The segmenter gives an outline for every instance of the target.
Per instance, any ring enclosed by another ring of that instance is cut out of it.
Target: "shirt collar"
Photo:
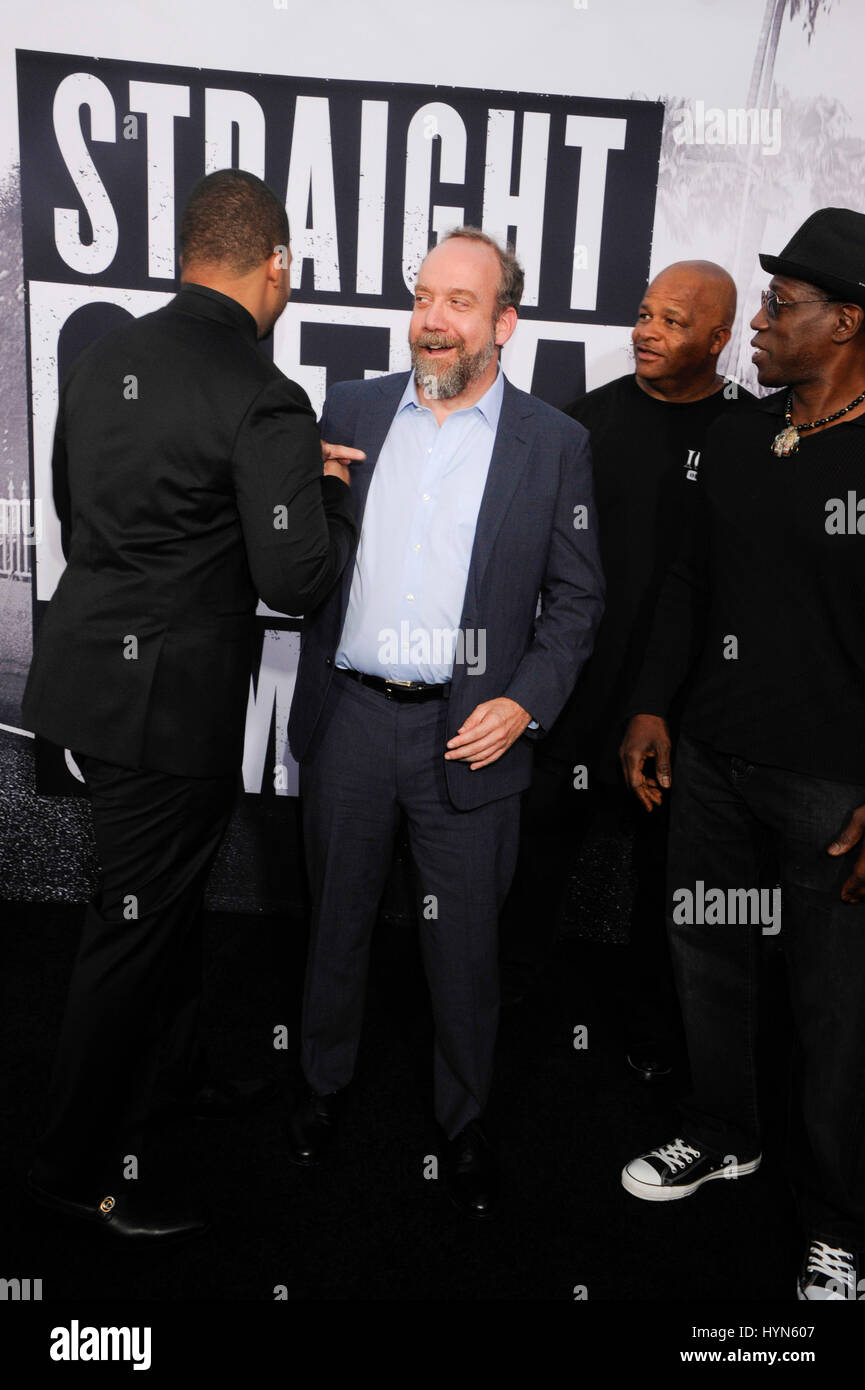
[[[192,282],[183,282],[178,291],[175,303],[179,309],[237,327],[258,342],[258,327],[253,316],[239,301],[209,287]]]
[[[467,413],[471,410],[478,410],[493,431],[497,431],[503,398],[505,378],[499,361],[496,379],[482,397],[472,405],[454,413],[458,414]],[[428,406],[422,405],[419,399],[414,371],[409,372],[408,380],[397,409],[397,415],[410,406],[418,410],[429,410]]]

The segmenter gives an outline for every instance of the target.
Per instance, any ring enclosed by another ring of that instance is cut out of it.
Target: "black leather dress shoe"
[[[498,1205],[499,1191],[498,1170],[494,1154],[478,1121],[471,1121],[448,1145],[446,1157],[446,1178],[449,1195],[459,1210],[473,1219],[490,1219]]]
[[[289,1120],[289,1159],[298,1166],[311,1167],[319,1162],[323,1153],[333,1142],[338,1118],[343,1106],[344,1090],[326,1095],[318,1095],[309,1089],[294,1108]]]
[[[208,1222],[200,1213],[159,1198],[133,1192],[120,1192],[116,1195],[106,1194],[101,1200],[91,1202],[79,1201],[41,1187],[28,1175],[25,1186],[30,1198],[62,1221],[94,1235],[117,1248],[134,1248],[178,1242],[204,1233],[208,1228]]]
[[[628,1047],[626,1055],[629,1067],[644,1081],[651,1083],[665,1080],[673,1073],[673,1060],[671,1050],[663,1043],[652,1039],[633,1041]]]
[[[202,1085],[185,1100],[184,1107],[193,1115],[200,1118],[229,1118],[254,1112],[275,1100],[281,1089],[277,1082],[269,1080],[234,1081],[226,1079],[214,1079]]]
[[[204,1119],[228,1119],[252,1113],[275,1100],[281,1089],[277,1082],[269,1080],[236,1081],[225,1078],[213,1077],[185,1089],[180,1089],[163,1084],[153,1102],[151,1110],[151,1121],[159,1125],[188,1116]]]
[[[503,1008],[515,1007],[523,1003],[526,998],[536,993],[542,981],[543,975],[542,970],[538,965],[524,962],[504,962],[500,969],[500,1001]]]

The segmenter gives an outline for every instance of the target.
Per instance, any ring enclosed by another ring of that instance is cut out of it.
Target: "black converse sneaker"
[[[738,1163],[732,1155],[722,1160],[679,1138],[672,1142],[643,1154],[626,1165],[621,1174],[622,1185],[634,1196],[651,1201],[668,1201],[680,1199],[692,1194],[704,1183],[715,1178],[733,1178],[755,1172],[760,1167],[761,1155],[745,1163]]]
[[[856,1254],[841,1247],[834,1247],[818,1239],[813,1239],[807,1251],[797,1283],[797,1298],[803,1301],[833,1301],[856,1300],[858,1293]]]

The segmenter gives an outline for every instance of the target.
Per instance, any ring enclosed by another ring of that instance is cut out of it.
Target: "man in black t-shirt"
[[[591,657],[570,700],[553,729],[537,743],[533,781],[524,810],[519,869],[501,921],[505,1000],[519,998],[534,978],[559,928],[564,892],[578,846],[585,846],[580,888],[593,903],[593,928],[605,932],[604,914],[628,912],[634,949],[629,954],[630,971],[623,972],[630,1025],[628,1056],[641,1077],[653,1079],[667,1070],[677,1028],[675,998],[664,935],[663,871],[666,827],[636,815],[621,778],[616,755],[624,723],[625,703],[641,665],[648,625],[663,575],[683,539],[699,477],[701,449],[706,428],[718,416],[755,402],[745,389],[717,373],[718,357],[728,342],[736,308],[736,287],[725,270],[711,262],[687,261],[668,266],[646,289],[632,334],[636,371],[588,393],[567,412],[590,430],[603,563],[608,589],[607,605]],[[589,883],[591,872],[610,881],[632,876],[636,893],[626,892],[626,903],[612,901],[608,883]],[[642,982],[637,989],[628,983],[634,975]]]
[[[759,382],[783,388],[750,413],[716,421],[707,435],[691,543],[671,568],[663,584],[622,750],[622,763],[631,786],[647,811],[657,807],[673,781],[668,868],[668,925],[692,1079],[676,1138],[631,1160],[621,1173],[625,1190],[648,1201],[686,1198],[711,1179],[751,1174],[762,1161],[755,1056],[759,948],[762,935],[777,937],[786,964],[797,1051],[797,1100],[790,1137],[793,1183],[807,1243],[796,1294],[804,1301],[862,1298],[860,1275],[865,1245],[865,696],[865,214],[831,207],[812,214],[779,257],[759,257],[773,279],[751,324]],[[673,779],[667,715],[673,696],[690,674]],[[764,873],[766,847],[781,879],[779,888]]]

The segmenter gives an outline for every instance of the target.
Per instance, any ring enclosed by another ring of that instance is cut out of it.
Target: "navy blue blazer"
[[[500,418],[474,538],[460,625],[463,630],[486,630],[485,670],[455,664],[449,701],[446,738],[451,738],[478,704],[503,695],[519,703],[547,731],[554,723],[590,654],[603,609],[604,583],[600,560],[588,432],[574,420],[506,381]],[[371,380],[342,382],[329,392],[321,420],[322,439],[356,447],[366,452],[366,461],[351,467],[351,491],[359,535],[371,477],[408,379],[406,372]],[[287,730],[292,754],[299,763],[309,748],[330,684],[354,571],[355,542],[351,559],[326,599],[303,619],[299,671]],[[472,773],[468,764],[447,759],[444,764],[450,800],[457,809],[467,810],[527,788],[531,780],[532,738],[523,736],[497,761]],[[536,617],[539,594],[543,605]]]

